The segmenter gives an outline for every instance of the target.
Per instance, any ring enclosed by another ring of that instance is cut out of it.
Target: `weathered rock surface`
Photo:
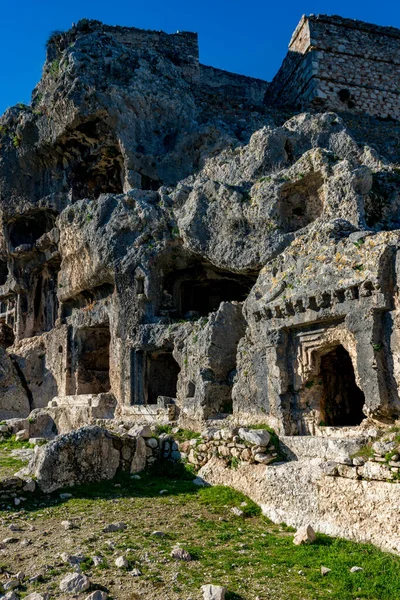
[[[263,99],[268,83],[199,66],[196,35],[187,33],[167,34],[111,27],[85,19],[67,32],[54,35],[49,42],[42,80],[34,92],[32,107],[19,106],[8,110],[1,121],[0,193],[1,197],[0,288],[4,317],[15,329],[1,333],[8,355],[12,357],[21,386],[7,366],[4,400],[21,416],[56,399],[48,411],[60,433],[97,419],[125,415],[139,422],[180,418],[181,425],[201,427],[207,419],[233,414],[236,423],[267,423],[286,435],[315,434],[320,425],[359,425],[364,416],[393,421],[399,413],[397,351],[397,315],[394,289],[397,280],[398,180],[392,145],[399,127],[360,116],[350,123],[347,113],[296,114],[265,106]],[[325,376],[331,364],[338,362],[353,386],[354,408],[346,396],[341,407],[334,406],[335,391]],[[106,406],[95,399],[105,394],[114,400]],[[320,397],[329,397],[328,406],[321,406]]]
[[[81,573],[71,573],[64,577],[61,581],[59,586],[61,591],[68,594],[78,594],[88,589],[90,585],[90,581],[88,577]]]
[[[0,346],[0,420],[18,417],[24,417],[30,414],[30,407],[29,398],[16,369],[5,349]]]
[[[230,469],[220,460],[215,459],[210,461],[199,471],[199,475],[213,485],[230,485],[246,494],[261,506],[264,514],[274,522],[279,523],[284,522],[296,528],[306,527],[311,523],[315,530],[332,536],[343,537],[357,541],[370,542],[387,551],[400,553],[400,525],[396,516],[400,500],[400,486],[388,482],[359,480],[341,477],[328,477],[323,472],[324,461],[319,459],[291,462],[274,466],[250,465],[242,465],[235,469]]]
[[[0,432],[21,439],[47,438],[51,443],[36,447],[29,468],[42,491],[112,478],[119,470],[136,474],[159,459],[187,461],[204,470],[204,480],[230,482],[258,500],[272,519],[366,541],[399,551],[395,512],[398,505],[399,443],[395,436],[375,441],[369,460],[356,455],[377,437],[373,430],[393,425],[400,415],[399,308],[400,257],[399,126],[358,113],[365,109],[334,101],[338,112],[303,112],[265,105],[276,85],[199,65],[196,35],[185,32],[172,34],[108,26],[84,19],[67,32],[51,35],[42,78],[33,94],[32,105],[9,108],[0,121],[0,419],[9,419]],[[153,423],[205,430],[204,438],[176,444],[171,436],[158,436]],[[33,491],[33,484],[17,476],[2,482],[0,491],[20,506],[22,490]],[[282,438],[280,454],[267,431],[254,426],[271,425]],[[291,463],[272,465],[284,455]],[[184,549],[173,550],[184,561]]]
[[[227,590],[225,587],[208,584],[201,587],[203,594],[203,600],[224,600]]]
[[[97,481],[112,479],[115,475],[120,463],[120,453],[113,445],[113,436],[106,431],[96,426],[84,427],[74,432],[61,436],[41,447],[36,447],[34,456],[29,467],[30,471],[35,475],[37,483],[41,490],[45,492],[51,492],[59,488]]]

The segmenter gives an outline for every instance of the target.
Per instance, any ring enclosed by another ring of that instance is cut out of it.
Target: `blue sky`
[[[334,14],[400,28],[400,3],[393,0],[337,0],[333,1],[257,0],[124,0],[68,0],[64,2],[55,0],[1,0],[0,41],[0,115],[7,107],[20,102],[29,103],[31,91],[40,78],[45,52],[45,42],[51,31],[68,29],[74,21],[84,18],[93,18],[108,23],[174,32],[178,30],[198,31],[199,35],[201,62],[228,70],[270,80],[278,69],[286,52],[290,36],[302,14],[319,13]]]

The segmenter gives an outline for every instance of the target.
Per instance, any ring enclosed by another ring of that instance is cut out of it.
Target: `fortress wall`
[[[265,94],[269,84],[263,80],[233,73],[223,70],[215,68],[210,66],[200,65],[200,84],[208,87],[225,96],[236,97],[257,106],[262,105]]]
[[[289,52],[267,92],[266,103],[276,105],[290,105],[302,108],[315,104],[322,108],[351,111],[384,117],[400,118],[400,31],[390,27],[383,27],[337,17],[313,16],[303,18],[293,35],[289,48]]]

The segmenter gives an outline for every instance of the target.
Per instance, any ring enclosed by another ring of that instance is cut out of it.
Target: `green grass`
[[[16,440],[16,439],[15,435],[12,435],[6,439],[1,440],[0,443],[0,450],[10,450],[26,448],[32,448],[33,446],[26,440]]]
[[[58,76],[60,67],[60,61],[59,59],[55,59],[50,63],[49,70],[49,74],[54,78],[56,78]]]
[[[199,497],[200,503],[206,505],[211,508],[217,513],[224,512],[224,508],[240,507],[245,516],[261,516],[261,510],[259,506],[243,494],[231,488],[224,486],[214,486],[210,487],[202,488],[199,493]],[[246,506],[240,506],[246,502]]]
[[[128,475],[120,475],[115,481],[72,488],[73,499],[60,501],[59,492],[47,497],[34,497],[23,504],[26,512],[17,514],[17,508],[2,512],[0,516],[5,522],[12,511],[23,527],[34,522],[34,531],[22,535],[40,539],[46,530],[46,544],[34,558],[36,570],[44,573],[44,584],[34,584],[37,592],[44,586],[54,585],[55,590],[62,575],[72,569],[53,558],[65,548],[65,536],[60,535],[60,521],[66,519],[77,520],[80,526],[70,532],[73,540],[72,550],[79,547],[86,557],[81,569],[91,574],[91,581],[109,588],[110,596],[123,600],[142,597],[139,591],[145,587],[147,597],[167,597],[173,600],[189,597],[200,600],[200,586],[208,582],[228,587],[230,600],[253,600],[257,595],[263,600],[308,600],[332,598],[338,600],[395,600],[400,598],[400,558],[380,551],[374,547],[319,535],[314,545],[297,547],[293,545],[293,530],[285,525],[275,525],[262,515],[259,507],[243,494],[223,486],[197,488],[190,480],[155,476],[148,473],[133,481]],[[142,574],[138,579],[119,572],[114,563],[115,557],[125,554],[131,566],[138,568]],[[178,542],[191,553],[193,561],[179,564],[170,558],[171,549]],[[19,559],[18,568],[29,572],[29,562],[32,558],[32,549],[18,550]],[[125,521],[127,529],[111,534],[102,533],[104,523]],[[12,572],[14,551],[10,546],[9,554],[1,558]],[[91,559],[94,553],[103,557],[102,565],[95,567]],[[243,517],[234,516],[231,507],[240,507],[244,513]],[[321,565],[333,569],[327,576],[321,577]],[[155,530],[165,531],[165,537],[160,538],[150,535]],[[364,569],[358,573],[350,573],[350,568],[356,565]],[[168,491],[160,496],[160,490]]]
[[[12,475],[26,465],[26,462],[16,457],[10,455],[11,450],[27,448],[33,447],[26,441],[17,441],[13,435],[8,438],[0,441],[0,477],[1,479]]]
[[[357,457],[361,457],[367,459],[373,458],[374,456],[374,452],[372,448],[372,443],[369,443],[364,446],[357,451],[351,458]]]
[[[155,435],[158,436],[163,433],[170,435],[173,435],[174,440],[181,442],[193,439],[201,440],[201,433],[190,430],[180,429],[176,434],[172,434],[172,427],[169,425],[158,425],[156,429]]]

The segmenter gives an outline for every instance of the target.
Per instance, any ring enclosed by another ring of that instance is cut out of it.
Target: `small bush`
[[[60,30],[55,30],[51,32],[48,38],[46,43],[46,47],[53,43],[57,42],[61,37],[64,33],[64,31]]]
[[[49,70],[49,74],[54,78],[56,78],[58,76],[60,67],[60,61],[59,59],[55,59],[50,63]]]

